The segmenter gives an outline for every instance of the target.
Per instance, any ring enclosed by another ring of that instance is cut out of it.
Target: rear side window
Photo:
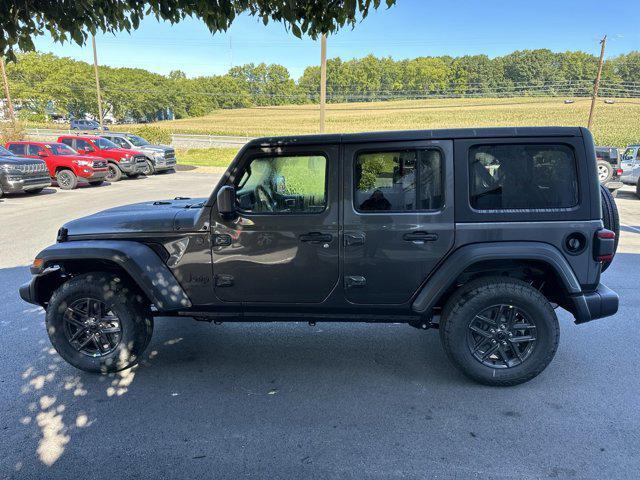
[[[66,145],[72,147],[73,145],[73,140],[70,138],[62,138],[60,141]]]
[[[357,157],[355,163],[354,207],[357,211],[365,213],[386,212],[430,211],[442,208],[444,201],[443,191],[442,156],[438,149],[420,149],[416,150],[386,151],[361,153]]]
[[[28,155],[33,156],[38,156],[40,153],[44,153],[44,151],[41,147],[36,145],[30,144],[28,147]]]
[[[26,155],[26,145],[24,144],[10,144],[8,147],[9,151],[10,151],[16,155]]]
[[[475,146],[470,149],[469,163],[470,181],[470,204],[475,210],[548,209],[575,207],[578,203],[578,193],[576,163],[573,149],[565,145],[508,144]]]

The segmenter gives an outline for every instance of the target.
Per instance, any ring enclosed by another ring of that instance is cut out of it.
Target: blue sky
[[[531,2],[496,0],[451,0],[447,2],[427,0],[397,0],[397,4],[390,9],[382,8],[373,12],[354,29],[347,28],[328,38],[328,56],[346,59],[361,57],[370,54],[398,59],[434,55],[486,54],[493,57],[521,49],[548,48],[555,51],[580,50],[595,54],[599,53],[598,39],[608,34],[607,57],[640,49],[640,6],[637,0],[582,1],[538,0]],[[99,63],[113,66],[134,66],[165,74],[174,69],[183,70],[189,77],[224,73],[233,65],[264,62],[284,64],[296,79],[301,75],[305,67],[319,63],[319,44],[307,38],[297,40],[282,24],[274,23],[264,26],[260,20],[242,15],[226,33],[211,35],[202,22],[192,18],[176,25],[145,19],[138,30],[131,34],[97,35]],[[39,37],[36,41],[37,50],[92,62],[91,46],[79,47],[74,44],[57,44],[47,37]]]

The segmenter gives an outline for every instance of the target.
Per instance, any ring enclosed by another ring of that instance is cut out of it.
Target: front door
[[[321,303],[336,286],[339,280],[339,147],[335,145],[316,147],[280,147],[249,150],[232,170],[227,184],[236,187],[238,217],[222,220],[214,209],[212,221],[212,252],[215,295],[220,299],[228,302]]]
[[[437,264],[453,246],[454,238],[453,177],[452,141],[418,141],[371,144],[345,144],[343,161],[344,189],[344,236],[343,285],[348,302],[360,304],[402,304],[409,301]]]

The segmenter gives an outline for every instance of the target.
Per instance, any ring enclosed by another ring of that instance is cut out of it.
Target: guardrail
[[[252,139],[252,137],[212,135],[192,134],[171,134],[171,145],[175,148],[210,148],[241,147]],[[98,134],[98,131],[84,131],[65,129],[31,128],[26,130],[26,134],[29,138],[47,141],[55,141],[60,135],[79,134]]]

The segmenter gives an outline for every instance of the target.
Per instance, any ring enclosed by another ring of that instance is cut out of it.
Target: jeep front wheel
[[[47,307],[46,324],[51,343],[62,358],[75,367],[85,371],[105,373],[118,371],[134,365],[139,359],[149,342],[153,331],[153,320],[149,306],[140,293],[117,276],[108,273],[96,272],[77,276],[66,282],[54,292]]]
[[[559,339],[559,324],[553,308],[545,297],[526,282],[508,277],[490,277],[472,281],[453,295],[444,308],[440,324],[440,334],[444,350],[451,361],[468,377],[483,384],[497,386],[512,386],[529,381],[543,371],[555,355]]]

